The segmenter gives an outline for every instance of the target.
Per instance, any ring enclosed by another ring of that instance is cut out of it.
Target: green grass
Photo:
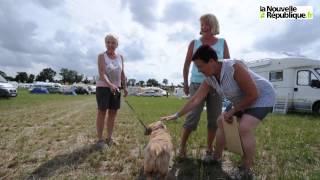
[[[142,164],[144,144],[149,140],[143,133],[143,128],[135,117],[136,115],[147,124],[157,120],[162,116],[174,113],[185,103],[186,99],[167,98],[163,97],[158,98],[148,97],[129,97],[125,99],[134,107],[135,115],[123,100],[116,122],[114,136],[119,145],[113,146],[102,151],[97,151],[92,147],[96,140],[95,120],[96,116],[96,103],[94,95],[88,95],[68,96],[56,94],[42,95],[30,94],[25,90],[19,90],[18,98],[0,99],[0,179],[20,179],[37,178],[60,179],[135,179],[138,175]],[[320,179],[320,140],[319,135],[320,117],[307,114],[289,114],[287,115],[269,115],[255,131],[257,139],[257,150],[254,170],[259,179]],[[194,132],[188,142],[188,154],[193,157],[200,158],[206,145],[206,113],[202,113],[201,119],[198,130]],[[178,121],[166,123],[172,137],[175,150],[179,147],[180,133],[184,118],[180,118]],[[233,166],[240,160],[239,156],[226,152],[223,159]]]
[[[308,114],[295,114],[291,113],[286,115],[278,115],[272,114],[267,117],[255,131],[257,144],[257,150],[254,170],[259,179],[316,179],[320,179],[320,140],[319,136],[320,122],[320,116]],[[173,114],[187,101],[183,99],[181,101],[174,98],[168,98],[129,97],[128,101],[135,109],[137,115],[146,122],[149,123],[156,120],[161,116]],[[199,125],[198,130],[194,132],[188,142],[188,154],[196,158],[200,157],[202,152],[206,145],[206,113],[202,113],[201,119]],[[181,118],[176,122],[166,123],[174,140],[175,148],[178,148],[180,137],[180,131],[185,118]],[[225,159],[230,159],[235,167],[240,158],[238,155],[226,153]]]

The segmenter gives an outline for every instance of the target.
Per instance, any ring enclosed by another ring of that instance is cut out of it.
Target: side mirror
[[[313,88],[320,88],[320,81],[318,80],[311,80],[310,86]]]

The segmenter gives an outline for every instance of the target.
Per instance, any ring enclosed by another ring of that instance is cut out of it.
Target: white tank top
[[[117,54],[115,59],[113,59],[109,58],[105,51],[104,56],[106,72],[105,73],[108,78],[110,82],[119,87],[121,87],[121,81],[122,63],[122,59],[120,55],[118,54]],[[109,87],[105,82],[99,79],[96,86],[99,87]]]

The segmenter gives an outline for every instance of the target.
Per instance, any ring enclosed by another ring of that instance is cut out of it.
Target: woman
[[[120,99],[121,95],[120,91],[121,83],[122,83],[124,90],[124,98],[127,94],[125,73],[124,72],[124,68],[123,57],[115,52],[115,51],[118,46],[118,41],[116,37],[112,35],[107,35],[105,38],[105,43],[107,51],[98,55],[98,63],[99,79],[97,82],[96,97],[98,108],[97,116],[96,125],[98,140],[96,144],[98,148],[102,148],[106,142],[108,145],[112,144],[112,135],[114,126],[114,122],[117,114],[117,111],[120,107]],[[106,116],[107,114],[107,120],[106,124],[107,130],[107,137],[105,141],[103,138],[103,132]]]
[[[200,21],[201,27],[200,31],[201,37],[198,39],[191,41],[189,45],[185,61],[183,70],[184,84],[184,91],[186,95],[190,95],[192,97],[200,86],[203,81],[204,81],[205,77],[202,73],[198,71],[197,67],[193,63],[191,74],[190,83],[190,87],[189,85],[188,78],[190,65],[192,61],[192,56],[197,49],[202,45],[208,45],[212,47],[216,52],[219,59],[230,59],[229,51],[226,40],[222,38],[215,37],[220,33],[218,20],[215,15],[211,14],[206,14],[200,17]],[[207,111],[207,148],[206,153],[203,160],[209,162],[212,158],[212,144],[215,137],[216,132],[217,128],[217,117],[221,114],[222,102],[221,97],[211,88],[207,95],[187,116],[183,127],[180,146],[179,155],[181,157],[185,157],[187,152],[186,147],[186,143],[188,138],[192,131],[196,130],[199,122],[201,113],[205,104],[210,111]]]
[[[216,138],[216,148],[214,154],[214,160],[220,162],[225,144],[225,139],[222,124],[222,120],[230,121],[231,117],[235,115],[239,117],[239,130],[244,152],[244,156],[242,160],[242,164],[240,170],[244,175],[250,175],[251,173],[250,168],[252,167],[255,150],[255,140],[253,130],[265,117],[270,111],[271,113],[275,102],[275,92],[271,84],[265,79],[245,67],[241,61],[233,60],[225,60],[221,62],[217,62],[217,56],[214,50],[209,46],[200,46],[193,56],[192,59],[200,71],[206,76],[206,80],[201,85],[194,96],[192,97],[180,111],[173,115],[160,118],[163,120],[173,120],[185,114],[192,109],[203,100],[209,91],[209,87],[213,87],[220,95],[231,101],[233,106],[219,116],[218,121],[218,128]]]

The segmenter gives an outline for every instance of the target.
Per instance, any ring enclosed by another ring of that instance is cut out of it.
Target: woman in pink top
[[[107,35],[105,38],[105,42],[107,51],[98,55],[98,61],[99,79],[97,82],[96,97],[98,108],[96,124],[98,140],[96,144],[98,148],[102,148],[106,142],[108,145],[112,143],[112,135],[114,126],[114,122],[117,114],[117,111],[120,107],[120,102],[121,92],[120,94],[121,82],[124,89],[124,98],[127,94],[125,73],[124,72],[124,68],[123,57],[115,52],[115,51],[118,46],[118,41],[116,37],[112,35]],[[107,130],[107,137],[105,141],[102,136],[106,117],[107,114],[107,120],[106,124]]]

